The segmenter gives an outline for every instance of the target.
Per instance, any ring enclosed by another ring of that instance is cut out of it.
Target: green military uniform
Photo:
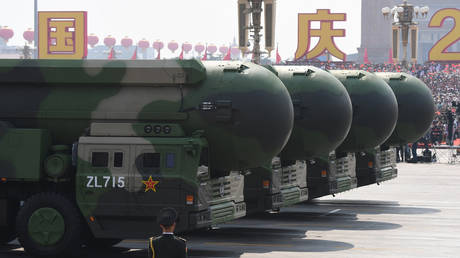
[[[187,257],[187,253],[186,240],[179,237],[175,236],[173,232],[164,232],[161,236],[149,238],[148,258],[183,258]],[[174,225],[177,221],[178,215],[175,209],[167,207],[161,210],[157,218],[157,222],[164,227],[170,227]]]
[[[187,257],[186,240],[171,234],[165,233],[161,236],[149,238],[149,243],[148,258],[183,258]]]

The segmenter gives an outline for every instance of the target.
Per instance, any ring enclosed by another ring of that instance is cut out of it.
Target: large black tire
[[[75,256],[80,253],[82,242],[82,229],[84,228],[82,224],[82,219],[78,210],[74,204],[70,200],[58,193],[41,193],[33,196],[28,199],[20,210],[17,217],[17,226],[18,239],[25,251],[33,256],[40,257],[62,257]],[[61,238],[54,245],[47,245],[41,244],[35,241],[30,234],[28,229],[31,216],[38,210],[44,208],[50,208],[56,210],[62,217],[64,221],[65,229]]]
[[[0,227],[0,244],[5,244],[10,242],[16,238],[16,230],[15,226],[16,226],[15,222],[17,214],[19,207],[19,202],[15,200],[8,200],[7,205],[7,211],[6,218],[7,226],[5,227]]]

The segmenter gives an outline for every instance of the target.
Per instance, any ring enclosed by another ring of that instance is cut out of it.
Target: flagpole
[[[38,57],[38,0],[34,0],[34,45],[35,49],[34,54],[34,58],[37,59]]]

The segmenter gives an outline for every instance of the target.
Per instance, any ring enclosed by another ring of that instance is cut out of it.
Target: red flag
[[[391,47],[389,51],[389,56],[388,63],[390,64],[394,64],[393,56],[393,52]]]
[[[137,47],[136,47],[133,54],[131,58],[131,60],[137,60],[137,51],[138,51]]]
[[[366,49],[365,47],[364,54],[364,59],[363,57],[364,64],[370,64],[368,57],[367,47]]]
[[[161,59],[160,52],[160,50],[157,50],[158,52],[156,59],[159,60]]]
[[[179,56],[180,61],[181,59],[182,61],[184,56],[182,55],[184,55],[184,51],[183,48]]]
[[[110,60],[114,59],[114,48],[112,47],[109,53],[108,59]]]
[[[205,61],[207,60],[207,46],[206,44],[206,49],[205,49],[203,58],[200,60]]]
[[[277,45],[276,54],[276,64],[280,64],[282,60],[281,56],[279,54],[278,47]]]
[[[230,53],[231,47],[229,47],[227,53],[223,58],[223,60],[231,60],[231,51]]]

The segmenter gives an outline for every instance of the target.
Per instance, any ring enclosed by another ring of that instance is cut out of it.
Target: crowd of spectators
[[[435,144],[459,144],[460,140],[460,128],[459,124],[460,114],[460,64],[452,64],[430,63],[413,65],[406,68],[400,65],[390,64],[368,64],[321,62],[309,64],[323,69],[332,70],[353,70],[363,70],[371,72],[404,72],[415,76],[425,82],[432,92],[436,108],[436,113],[430,133],[426,137],[429,142]]]

